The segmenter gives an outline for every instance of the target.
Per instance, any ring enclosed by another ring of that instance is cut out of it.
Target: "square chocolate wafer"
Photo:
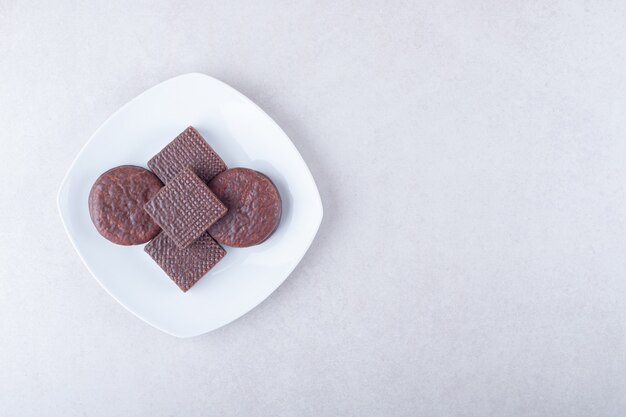
[[[163,183],[167,183],[185,168],[191,168],[195,174],[208,183],[212,178],[227,168],[224,162],[219,156],[203,138],[196,129],[190,126],[176,137],[148,162],[148,166],[159,178]]]
[[[189,169],[185,169],[156,193],[144,206],[145,210],[172,240],[179,248],[186,248],[215,222],[226,214],[227,208],[200,178]]]
[[[202,235],[188,247],[184,249],[179,248],[166,233],[162,232],[146,245],[144,249],[179,287],[184,292],[188,291],[195,284],[226,255],[226,251],[206,233]]]

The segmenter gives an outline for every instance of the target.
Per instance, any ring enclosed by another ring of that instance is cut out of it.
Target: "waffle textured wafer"
[[[186,168],[190,168],[197,175],[206,182],[210,181],[213,177],[226,169],[226,165],[220,157],[202,137],[196,129],[190,126],[176,137],[148,162],[148,167],[166,184]]]
[[[179,248],[186,248],[215,222],[226,214],[227,208],[200,178],[189,169],[185,169],[180,174],[170,181],[151,199],[144,206],[145,210],[172,240]]]
[[[168,235],[163,232],[147,244],[144,249],[179,287],[184,292],[188,291],[195,284],[226,255],[225,250],[206,233],[201,236],[189,246],[183,249],[179,248]]]

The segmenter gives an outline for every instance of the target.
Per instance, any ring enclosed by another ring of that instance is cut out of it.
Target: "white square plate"
[[[77,252],[91,273],[107,292],[130,311],[154,327],[178,337],[190,337],[216,329],[240,317],[267,298],[288,276],[305,254],[316,234],[322,219],[323,210],[318,190],[306,164],[288,137],[269,116],[242,94],[222,82],[202,74],[186,74],[166,81],[144,92],[117,111],[95,132],[75,159],[61,185],[58,195],[58,206],[66,230]],[[113,167],[126,164],[146,166],[147,161],[177,135],[190,125],[194,126],[221,156],[229,167],[247,167],[261,171],[270,177],[279,189],[283,202],[283,216],[278,229],[270,239],[258,246],[240,249],[226,247],[227,255],[187,293],[183,293],[143,250],[143,246],[117,246],[100,236],[90,220],[87,202],[91,186],[100,174]]]

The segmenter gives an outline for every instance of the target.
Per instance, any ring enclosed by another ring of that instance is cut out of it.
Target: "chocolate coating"
[[[261,243],[271,236],[278,226],[282,213],[282,203],[278,190],[269,178],[259,172],[245,168],[235,168],[224,171],[216,176],[210,183],[210,187],[217,196],[228,208],[226,215],[212,225],[209,229],[210,235],[218,242],[225,245],[236,247],[248,247]]]
[[[145,204],[144,208],[153,219],[181,249],[187,247],[213,224],[227,212],[227,208],[201,179],[189,169],[185,169],[173,179],[166,184],[156,195]]]
[[[225,250],[206,233],[201,236],[188,247],[183,249],[179,248],[170,237],[163,233],[161,233],[144,247],[144,251],[150,255],[157,263],[178,286],[184,292],[188,291],[195,284],[226,255]]]
[[[156,236],[161,229],[144,210],[145,203],[149,200],[160,190],[163,185],[159,179],[151,172],[141,167],[126,165],[111,169],[102,174],[94,183],[90,192],[88,201],[90,217],[98,232],[111,242],[122,245],[135,245],[147,242]]]
[[[219,156],[204,139],[196,129],[190,126],[181,133],[152,158],[148,162],[148,167],[166,184],[175,177],[182,171],[187,168],[191,168],[193,172],[206,182],[210,181],[214,176],[226,169],[226,165]]]

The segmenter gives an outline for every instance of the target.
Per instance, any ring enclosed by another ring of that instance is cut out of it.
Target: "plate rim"
[[[319,231],[324,215],[323,205],[317,184],[307,164],[291,139],[270,115],[253,101],[235,88],[216,78],[199,72],[191,72],[172,77],[158,83],[135,96],[106,118],[90,136],[73,159],[62,180],[56,195],[57,208],[64,230],[80,260],[97,283],[119,304],[136,317],[153,327],[165,333],[178,338],[188,338],[202,335],[213,331],[232,323],[255,309],[272,295],[287,279],[300,263],[308,251]],[[314,231],[304,246],[304,249],[296,262],[290,267],[282,280],[264,297],[257,302],[249,309],[214,328],[192,333],[178,332],[166,329],[140,315],[115,296],[91,268],[82,253],[70,231],[66,222],[62,197],[69,181],[70,176],[81,157],[90,144],[98,134],[110,121],[134,102],[152,90],[171,81],[182,78],[196,78],[208,78],[236,94],[241,99],[254,107],[264,115],[284,136],[302,163],[309,179],[312,183],[316,192],[316,208],[315,212],[319,213]]]

